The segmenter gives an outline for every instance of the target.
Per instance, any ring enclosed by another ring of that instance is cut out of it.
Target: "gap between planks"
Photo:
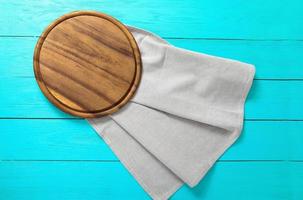
[[[42,160],[34,159],[2,159],[0,162],[99,162],[120,163],[120,160],[54,160],[46,159],[47,160],[40,159]],[[279,162],[303,162],[303,160],[248,160],[242,159],[244,160],[218,160],[215,162],[228,162],[232,163],[243,162]]]
[[[43,117],[39,118],[41,117],[26,118],[28,117],[0,117],[0,120],[86,120],[82,118],[69,117],[55,118]],[[295,122],[300,121],[298,122],[303,121],[303,119],[259,119],[247,118],[249,119],[244,119],[244,121],[270,121],[274,122],[293,121]]]

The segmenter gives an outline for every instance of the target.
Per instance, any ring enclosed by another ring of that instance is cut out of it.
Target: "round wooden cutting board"
[[[134,93],[139,83],[141,76],[141,59],[138,47],[132,35],[123,24],[111,17],[101,13],[86,11],[81,11],[64,15],[48,26],[39,39],[35,49],[34,58],[34,66],[35,76],[39,86],[43,93],[51,102],[64,111],[70,114],[86,118],[98,117],[110,114],[118,110],[121,106],[125,105]]]

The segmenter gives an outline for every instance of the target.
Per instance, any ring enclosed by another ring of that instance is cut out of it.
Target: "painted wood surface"
[[[165,38],[174,45],[196,51],[234,59],[255,64],[257,71],[254,84],[246,105],[244,130],[240,138],[220,159],[202,182],[194,190],[184,187],[174,195],[173,199],[303,199],[303,133],[303,59],[301,59],[303,50],[303,2],[299,0],[263,1],[259,0],[251,1],[238,0],[234,1],[221,0],[214,2],[210,0],[196,1],[148,1],[144,0],[108,1],[87,0],[68,1],[41,1],[27,0],[15,2],[0,0],[0,134],[0,199],[150,199],[128,173],[107,146],[84,120],[74,118],[53,107],[43,96],[36,85],[32,69],[32,59],[34,46],[43,29],[53,20],[63,14],[74,10],[87,9],[102,11],[111,15],[128,24],[149,30]]]
[[[27,119],[3,120],[0,123],[2,131],[0,143],[0,160],[65,160],[116,161],[117,159],[107,146],[92,129],[85,120],[59,119],[37,119],[31,120]],[[220,159],[225,161],[230,160],[242,161],[243,160],[280,160],[285,161],[290,160],[292,161],[303,160],[303,150],[302,145],[303,135],[301,131],[303,128],[303,122],[299,121],[245,121],[243,133],[239,139]]]
[[[21,199],[25,200],[46,199],[66,199],[70,200],[79,199],[87,200],[108,199],[127,199],[131,200],[136,199],[150,199],[147,195],[127,171],[123,168],[119,162],[26,162],[21,161],[17,162],[6,162],[0,165],[1,176],[0,183],[0,195],[1,199]],[[303,193],[300,187],[303,183],[302,163],[266,162],[241,162],[237,163],[229,162],[219,162],[208,174],[202,182],[194,188],[182,187],[172,199],[188,200],[197,199],[246,199],[251,200],[258,199],[262,200],[273,199],[283,200],[284,199],[300,199]]]
[[[302,33],[303,29],[302,24],[303,19],[302,12],[303,6],[301,0],[281,0],[277,1],[271,0],[257,0],[253,1],[237,0],[232,1],[224,0],[219,0],[215,3],[211,0],[178,0],[172,1],[168,0],[160,1],[139,0],[141,1],[131,0],[120,1],[78,0],[74,1],[68,0],[65,1],[57,0],[50,1],[46,0],[39,1],[31,0],[27,0],[15,2],[1,0],[0,29],[0,35],[11,35],[24,36],[33,35],[38,36],[47,25],[56,18],[65,13],[76,10],[95,10],[102,11],[119,19],[124,23],[150,30],[164,37],[210,38],[239,39],[265,39],[272,40],[289,39],[298,40],[303,39]]]

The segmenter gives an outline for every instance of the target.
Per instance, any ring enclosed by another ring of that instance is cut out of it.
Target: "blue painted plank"
[[[298,91],[303,91],[303,81],[277,81],[255,80],[251,91],[248,97],[245,109],[245,114],[247,119],[303,119],[303,93]],[[35,118],[39,117],[46,118],[58,118],[72,117],[69,115],[65,114],[51,104],[43,95],[38,87],[34,78],[25,78],[14,77],[10,78],[2,78],[0,88],[0,96],[2,97],[0,100],[0,117],[18,117]]]
[[[48,1],[38,1],[28,0],[13,2],[1,0],[0,25],[0,35],[40,35],[41,31],[53,20],[65,13],[76,10],[90,9],[101,11],[112,15],[125,23],[153,31],[163,36],[170,37],[229,38],[260,39],[290,39],[297,40],[302,38],[303,5],[300,0],[281,0],[277,1],[271,0],[264,1],[260,0],[251,1],[239,0],[230,1],[226,0],[219,0],[215,2],[211,0],[195,1],[197,0],[177,0],[173,2],[168,0],[158,1],[150,1],[146,0],[138,1],[134,0],[116,1],[102,1],[96,0],[88,1],[84,0],[70,1],[62,1],[58,0]]]
[[[0,148],[0,160],[117,160],[115,156],[103,141],[88,124],[85,120],[0,120],[1,133]]]
[[[43,199],[47,200],[54,199],[76,200],[83,199],[105,199],[109,200],[122,199],[149,199],[149,198],[126,170],[122,167],[120,163],[84,162],[17,162],[1,162],[0,167],[0,199],[20,199],[27,200]],[[302,189],[303,181],[303,163],[294,162],[219,162],[215,166],[198,186],[191,190],[185,186],[174,195],[172,199],[185,199],[189,200],[202,199],[210,199],[264,200],[273,199],[277,200],[294,199],[303,199],[303,193]]]
[[[255,81],[249,94],[245,106],[245,118],[250,119],[303,119],[303,94],[299,91],[303,91],[303,81],[266,81],[268,80],[260,81]]]
[[[114,155],[109,148],[88,124],[85,120],[0,120],[1,133],[0,148],[0,160],[97,160],[101,161],[114,160],[118,160]],[[303,121],[274,122],[268,121],[246,121],[244,127],[243,133],[238,140],[220,159],[221,161],[232,160],[303,160],[303,150],[302,146],[303,140]]]
[[[234,59],[254,64],[256,67],[256,78],[263,79],[270,79],[274,78],[283,79],[303,79],[303,59],[298,59],[301,55],[303,51],[303,41],[248,41],[226,40],[204,40],[182,39],[168,39],[169,42],[179,47],[213,55]],[[0,38],[0,77],[33,77],[32,59],[37,38]]]

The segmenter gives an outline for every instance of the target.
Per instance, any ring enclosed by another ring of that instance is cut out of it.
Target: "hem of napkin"
[[[201,166],[199,167],[200,169],[200,173],[188,186],[193,187],[197,185],[200,181],[207,173],[210,169],[215,163],[222,155],[239,137],[241,133],[243,126],[244,107],[246,99],[252,85],[253,79],[255,74],[255,70],[254,66],[253,66],[249,68],[249,71],[248,76],[243,88],[242,96],[240,101],[242,105],[241,111],[242,115],[242,118],[240,122],[239,127],[234,130],[231,135],[223,146],[220,147],[208,161],[207,163],[203,162]]]
[[[118,154],[120,154],[121,151],[117,149],[113,150],[111,144],[112,143],[110,139],[108,138],[106,138],[106,133],[104,133],[104,130],[106,127],[101,128],[96,124],[94,120],[89,120],[89,121],[92,125],[98,132],[98,135],[100,135],[108,146],[110,146],[110,147],[112,151],[119,159],[119,160],[125,167],[128,171],[137,181],[146,192],[155,200],[165,200],[167,199],[177,191],[181,187],[183,183],[178,183],[174,185],[171,189],[162,194],[159,194],[155,193],[151,190],[149,188],[140,177],[136,175],[133,168],[128,163],[121,160]]]

